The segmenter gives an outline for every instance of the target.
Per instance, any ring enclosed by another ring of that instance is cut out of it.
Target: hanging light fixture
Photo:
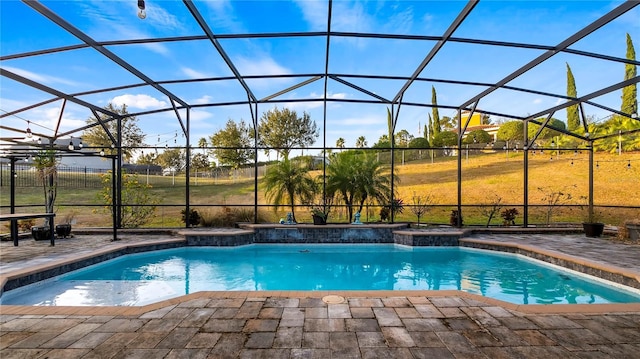
[[[100,151],[100,156],[104,156],[105,155],[105,151],[102,147]]]
[[[81,150],[83,147],[83,143],[81,138],[80,137],[79,145],[78,145]]]
[[[144,19],[146,18],[145,1],[143,0],[138,0],[138,10],[139,8],[138,14],[137,14],[140,19]]]
[[[31,139],[33,136],[32,132],[30,128],[30,121],[27,121],[26,137],[29,139]]]
[[[72,140],[69,142],[68,149],[71,151],[73,151],[75,148]]]

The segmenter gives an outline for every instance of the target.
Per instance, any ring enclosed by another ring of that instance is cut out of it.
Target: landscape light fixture
[[[140,19],[144,19],[146,18],[145,1],[143,0],[138,0],[138,10],[139,8],[138,14],[137,14]]]

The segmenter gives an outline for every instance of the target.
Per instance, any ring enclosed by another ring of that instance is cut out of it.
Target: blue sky
[[[623,1],[481,1],[462,25],[454,32],[453,37],[554,46],[619,5]],[[108,41],[203,35],[182,1],[146,1],[147,19],[137,19],[136,1],[56,1],[41,2],[84,33],[98,41]],[[333,1],[331,31],[354,32],[441,36],[466,4],[462,1],[339,1]],[[328,1],[193,1],[215,34],[326,31]],[[3,59],[2,68],[69,94],[142,82],[137,78],[94,50],[82,49],[24,58]],[[155,81],[232,76],[232,72],[208,40],[199,40],[112,46],[108,49]],[[241,74],[247,75],[324,73],[326,36],[287,38],[220,39],[220,43]],[[410,76],[433,47],[435,41],[336,37],[331,37],[329,73],[398,76]],[[494,83],[543,53],[537,50],[448,42],[421,73],[419,77]],[[508,85],[565,95],[566,91],[566,64],[571,65],[580,96],[623,80],[625,65],[572,54],[561,53],[512,81]],[[4,56],[78,44],[82,42],[20,1],[2,0],[0,4],[0,54]],[[385,104],[331,103],[327,106],[327,125],[315,146],[334,146],[338,137],[346,138],[346,146],[354,146],[357,137],[363,135],[370,146],[387,132]],[[569,48],[624,58],[626,49],[625,33],[629,33],[635,41],[636,53],[640,51],[640,8],[636,7]],[[162,86],[189,104],[245,101],[248,97],[237,80],[200,83],[167,84]],[[524,116],[541,111],[563,102],[557,98],[501,89],[481,100],[478,109]],[[109,102],[127,105],[132,113],[172,107],[169,98],[149,85],[80,97],[102,108]],[[248,105],[198,108],[191,111],[192,142],[211,135],[223,127],[228,118],[250,122],[251,114]],[[482,86],[465,86],[423,81],[414,83],[404,94],[404,102],[431,103],[431,85],[436,87],[439,105],[459,106],[483,90]],[[63,102],[57,101],[1,120],[4,127],[24,129],[28,120],[34,133],[53,134]],[[0,80],[0,113],[10,112],[53,97],[2,76]],[[147,136],[146,143],[152,146],[173,141],[180,127],[172,110],[139,118],[139,124]],[[386,99],[392,99],[406,82],[399,80],[345,79]],[[266,80],[246,80],[258,100],[309,78],[303,77]],[[397,130],[406,129],[416,136],[431,109],[401,106]],[[91,113],[79,105],[66,103],[59,131],[67,131],[83,126]],[[284,100],[322,98],[324,83],[322,79],[278,97]],[[374,99],[367,95],[333,80],[328,80],[327,97],[339,99]],[[277,103],[307,113],[321,125],[323,121],[322,102]],[[620,109],[620,91],[593,100],[601,105]],[[584,106],[588,115],[599,120],[610,113],[594,106]],[[273,108],[274,104],[259,104],[258,113]],[[1,137],[18,137],[13,131],[1,130]],[[440,116],[453,116],[454,110],[440,109]],[[559,111],[553,116],[564,120],[566,111]]]

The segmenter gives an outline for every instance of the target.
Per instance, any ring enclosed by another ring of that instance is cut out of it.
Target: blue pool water
[[[199,291],[223,290],[227,291],[290,290],[460,290],[519,304],[600,303],[640,302],[640,294],[608,285],[601,281],[514,255],[455,247],[440,248],[387,245],[287,245],[254,245],[228,248],[212,247],[191,247],[151,252],[126,256],[98,264],[37,284],[5,293],[1,299],[2,304],[37,305],[142,305]]]

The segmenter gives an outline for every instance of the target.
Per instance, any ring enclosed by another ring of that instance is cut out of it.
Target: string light
[[[32,132],[30,128],[30,121],[27,121],[26,137],[29,139],[31,139],[33,136]]]
[[[83,143],[81,138],[80,137],[79,148],[82,149],[83,147]]]
[[[68,149],[71,151],[73,151],[75,148],[72,141],[71,140],[68,146]]]
[[[599,168],[599,163],[600,162],[596,161],[596,168]]]
[[[100,152],[100,156],[104,156],[105,155],[105,151],[104,148],[101,148]]]
[[[143,0],[138,0],[138,8],[139,10],[137,15],[140,19],[144,19],[146,18],[145,1]]]
[[[628,160],[627,167],[626,165],[627,170],[630,170],[631,168],[631,160]]]
[[[574,162],[572,158],[570,165],[573,166],[574,164]]]

